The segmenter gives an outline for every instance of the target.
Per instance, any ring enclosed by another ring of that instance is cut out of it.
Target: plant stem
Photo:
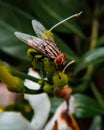
[[[39,79],[32,76],[26,74],[22,72],[15,70],[9,68],[9,72],[13,75],[18,77],[24,80],[24,79],[28,79],[32,81],[37,82],[39,81]]]
[[[98,35],[99,23],[97,17],[99,10],[99,1],[97,0],[95,4],[95,7],[93,15],[94,13],[94,17],[92,23],[92,32],[91,37],[90,50],[96,47],[97,39]]]
[[[24,80],[25,79],[32,80],[30,81],[37,82],[37,84],[39,80],[41,80],[30,75],[28,75],[22,72],[15,70],[14,70],[10,68],[9,67],[9,72],[13,75],[20,78]],[[24,86],[24,93],[31,94],[39,94],[43,92],[42,88],[41,88],[38,90],[28,89],[28,88]]]
[[[93,18],[92,25],[92,30],[91,37],[91,41],[89,49],[90,50],[94,49],[96,47],[97,41],[98,36],[99,24],[98,20],[96,16],[98,15],[99,9],[99,1],[97,0],[95,4],[95,6],[94,13],[93,13],[95,17]],[[86,75],[86,76],[90,76],[92,74],[94,67],[91,65],[90,65],[87,70]]]

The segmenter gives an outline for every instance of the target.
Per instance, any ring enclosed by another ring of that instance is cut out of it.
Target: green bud
[[[56,70],[55,65],[53,62],[49,61],[49,59],[45,59],[44,62],[44,69],[47,75],[47,78],[52,79],[53,76]]]
[[[47,93],[47,94],[51,94],[52,92],[52,86],[50,84],[46,83],[45,84],[43,87],[43,91]]]
[[[38,84],[43,85],[43,80],[39,79],[41,80],[38,80]]]
[[[19,93],[24,92],[25,89],[23,80],[21,80],[21,79],[17,77],[13,77],[15,78],[13,79],[15,83],[15,84],[11,86],[9,85],[7,85],[8,90],[10,91]]]
[[[27,55],[31,58],[32,62],[31,63],[34,67],[38,69],[42,69],[43,67],[43,60],[44,58],[42,54],[38,51],[32,48],[29,48],[27,52]]]
[[[44,65],[42,60],[39,60],[43,57],[41,56],[43,55],[37,54],[32,60],[31,64],[36,68],[39,69],[43,69],[43,67]]]
[[[54,86],[58,88],[62,88],[66,85],[68,84],[68,77],[65,73],[61,72],[59,72],[55,73],[55,75],[53,77],[53,82]]]
[[[23,92],[24,90],[24,84],[23,80],[22,80],[19,78],[10,74],[7,68],[8,67],[4,67],[6,66],[0,64],[0,79],[7,85],[7,89],[10,91],[15,92]]]
[[[37,55],[37,51],[35,49],[31,48],[30,47],[27,51],[27,56],[31,58],[32,60],[35,55],[36,53]]]

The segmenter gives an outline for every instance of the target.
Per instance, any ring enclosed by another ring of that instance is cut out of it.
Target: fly
[[[60,51],[58,47],[56,46],[53,36],[54,35],[50,32],[59,25],[68,20],[74,17],[75,17],[79,16],[82,12],[82,11],[78,13],[68,17],[56,24],[50,28],[51,29],[47,31],[43,25],[39,22],[36,20],[32,20],[32,25],[35,32],[38,37],[37,37],[27,34],[19,32],[16,32],[14,33],[18,39],[19,39],[31,47],[42,53],[44,56],[53,61],[58,65],[63,65],[65,64],[66,54]]]

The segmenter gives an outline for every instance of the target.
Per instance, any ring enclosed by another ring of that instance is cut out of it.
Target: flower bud
[[[52,77],[54,74],[56,70],[55,65],[52,61],[51,63],[48,59],[45,59],[44,62],[44,69],[47,75],[47,78],[52,79]]]
[[[38,84],[43,85],[43,80],[41,78],[39,81],[38,79]]]
[[[46,94],[51,94],[52,92],[52,86],[50,84],[46,83],[45,84],[43,87],[44,92],[48,93]]]
[[[54,86],[58,88],[62,88],[66,85],[68,84],[68,77],[65,73],[61,72],[57,72],[53,77],[53,82]]]
[[[32,60],[34,56],[37,52],[35,49],[31,48],[30,48],[27,50],[27,56],[31,58]]]
[[[1,80],[7,85],[7,89],[10,91],[17,92],[23,92],[24,90],[24,86],[23,81],[19,78],[12,75],[8,72],[8,70],[4,65],[0,64],[0,80]]]

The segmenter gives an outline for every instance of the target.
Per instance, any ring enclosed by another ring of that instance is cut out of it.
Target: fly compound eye
[[[56,63],[58,64],[62,64],[62,57],[60,57],[58,56],[55,60]]]
[[[59,65],[64,64],[66,58],[66,54],[65,53],[61,53],[55,60],[56,65],[57,64],[61,64]]]

